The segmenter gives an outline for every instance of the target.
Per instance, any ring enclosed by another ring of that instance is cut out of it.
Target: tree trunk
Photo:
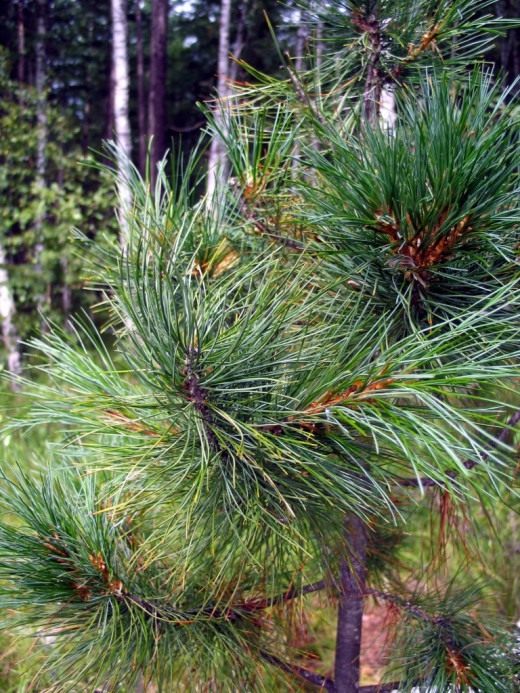
[[[150,160],[152,185],[154,183],[157,173],[157,164],[165,154],[166,148],[166,116],[165,99],[167,34],[168,4],[167,0],[152,0],[151,9],[152,13],[151,30],[150,61],[150,82],[148,115],[149,119],[149,134],[153,137]]]
[[[15,309],[14,299],[9,284],[6,253],[2,243],[0,246],[0,314],[2,333],[2,339],[6,353],[7,363],[7,369],[11,375],[21,375],[21,359],[18,342],[18,335],[14,321]],[[14,390],[18,389],[17,383],[12,382],[10,387]]]
[[[135,6],[136,16],[136,66],[138,113],[138,164],[140,172],[144,174],[146,162],[146,145],[147,134],[146,111],[145,88],[144,55],[142,13],[141,0],[136,0]]]
[[[25,31],[24,8],[23,0],[18,0],[17,5],[17,50],[18,54],[17,71],[17,80],[20,85],[25,82]]]
[[[113,57],[111,57],[110,66],[106,104],[107,104],[106,111],[106,123],[105,138],[109,140],[114,138],[114,92],[115,88],[114,81],[114,64]]]
[[[81,127],[81,145],[84,156],[88,153],[90,143],[91,121],[92,109],[89,92],[85,96],[83,106],[83,115]],[[88,42],[89,46],[95,45],[94,24],[92,18],[89,18],[88,27]],[[94,75],[92,74],[92,70],[89,65],[87,68],[87,80],[94,80]]]
[[[345,533],[347,557],[340,565],[340,598],[338,612],[335,664],[335,693],[357,693],[360,686],[360,660],[364,596],[367,574],[366,558],[367,552],[367,528],[363,520],[351,514],[345,518]],[[366,124],[373,126],[378,123],[390,133],[394,133],[396,121],[395,94],[393,86],[386,84],[381,71],[380,62],[382,47],[379,22],[373,15],[369,22],[369,38],[371,51],[368,64],[363,101],[363,116]]]
[[[37,9],[36,64],[35,74],[37,99],[37,140],[36,163],[36,177],[35,184],[38,203],[38,210],[35,220],[35,267],[40,283],[36,299],[37,308],[42,315],[48,302],[46,292],[44,288],[43,267],[44,239],[44,225],[46,214],[45,203],[48,127],[46,89],[47,85],[46,64],[46,32],[47,0],[37,0]]]
[[[379,109],[379,117],[382,128],[390,134],[394,135],[397,117],[395,99],[395,89],[393,85],[385,84],[381,91]]]
[[[229,94],[229,69],[230,31],[231,9],[231,0],[221,0],[219,28],[218,67],[217,84],[217,99],[221,100],[226,98]],[[221,137],[215,135],[211,143],[208,164],[207,193],[207,198],[210,205],[213,198],[219,182],[225,180],[227,176],[227,158],[225,146]],[[222,119],[219,114],[219,106],[217,105],[215,117],[219,126],[223,126]]]
[[[298,27],[296,36],[295,53],[295,60],[294,65],[297,75],[302,72],[305,66],[305,48],[308,36],[307,27],[303,22],[304,14],[302,10],[299,10],[298,17]],[[300,144],[296,142],[293,152],[293,158],[291,168],[292,174],[292,178],[296,179],[298,175],[299,163],[301,152]]]
[[[232,59],[229,71],[229,84],[236,82],[238,75],[238,64],[237,62],[240,58],[245,42],[247,20],[248,0],[243,0],[240,5],[239,12],[239,18],[232,50]]]
[[[128,111],[129,90],[128,57],[127,47],[128,37],[127,5],[125,0],[112,0],[112,57],[114,80],[114,93],[113,91],[115,133],[118,146],[117,154],[119,206],[120,240],[121,246],[125,248],[128,238],[128,216],[131,204],[131,193],[129,183],[129,179],[131,148],[131,135]]]
[[[356,516],[350,515],[345,518],[345,530],[347,558],[343,559],[340,566],[340,594],[338,614],[335,661],[335,693],[357,693],[360,681],[360,656],[362,629],[362,622],[366,576],[366,557],[367,543],[366,528],[364,522]]]

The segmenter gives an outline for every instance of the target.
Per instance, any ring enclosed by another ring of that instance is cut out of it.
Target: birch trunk
[[[395,130],[397,117],[395,99],[395,88],[391,85],[385,84],[382,89],[381,92],[379,108],[379,117],[382,128],[390,134],[394,134]]]
[[[154,184],[157,173],[157,165],[164,155],[166,150],[166,118],[165,99],[167,30],[168,4],[166,0],[152,0],[151,8],[152,14],[151,31],[150,64],[149,121],[149,132],[153,139],[151,146],[151,180]]]
[[[21,374],[21,359],[18,341],[18,335],[14,321],[15,311],[15,306],[14,299],[9,284],[6,253],[3,244],[0,244],[0,316],[2,332],[2,338],[6,354],[7,365],[7,369],[11,374],[16,376]],[[13,381],[10,386],[14,390],[18,389],[17,384]]]
[[[296,42],[295,49],[296,55],[294,64],[295,70],[298,75],[302,72],[305,66],[305,55],[304,57],[306,43],[308,36],[307,28],[303,23],[304,15],[302,10],[299,10],[297,22],[298,22],[298,28],[296,36]],[[293,181],[298,177],[299,161],[301,154],[301,149],[299,143],[296,141],[293,152],[293,158],[291,168]]]
[[[131,135],[128,111],[129,89],[128,58],[127,46],[128,37],[127,5],[125,0],[112,0],[111,6],[112,14],[112,58],[114,86],[113,95],[113,104],[115,133],[118,146],[117,153],[120,237],[121,246],[125,247],[127,243],[129,230],[128,223],[128,217],[131,205],[131,194],[129,182],[131,147]]]
[[[217,88],[217,98],[220,102],[229,95],[229,89],[230,63],[229,59],[230,39],[231,0],[222,0],[220,9],[219,32],[218,63]],[[219,183],[227,178],[227,156],[224,142],[220,136],[215,135],[212,140],[209,153],[207,185],[207,198],[210,205]],[[219,111],[219,104],[216,106],[215,117],[218,124],[222,129],[223,121]]]

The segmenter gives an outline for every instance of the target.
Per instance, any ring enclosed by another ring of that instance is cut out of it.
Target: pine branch
[[[302,667],[288,663],[267,652],[261,652],[261,657],[266,661],[287,673],[302,679],[308,684],[332,693],[336,693],[337,689],[334,681],[328,677],[325,677]],[[401,682],[391,682],[373,685],[361,686],[357,688],[358,693],[390,693],[400,688]]]
[[[323,690],[334,692],[336,689],[333,680],[327,678],[296,665],[289,664],[269,653],[262,651],[260,654],[265,661],[273,665],[287,673],[302,679],[307,683],[317,687]]]
[[[378,111],[383,85],[383,78],[380,66],[380,62],[382,49],[382,39],[379,22],[375,16],[371,14],[369,17],[364,17],[359,13],[354,13],[352,17],[352,22],[355,27],[367,35],[369,43],[369,56],[367,66],[367,73],[363,98],[363,115],[365,122],[373,124],[377,119]]]
[[[489,458],[491,451],[497,448],[500,444],[505,443],[513,427],[520,422],[520,409],[511,416],[502,430],[490,446],[488,453],[483,455],[479,461],[472,458],[466,460],[462,463],[466,469],[470,470]],[[419,478],[403,478],[396,481],[398,485],[404,487],[417,487],[430,488],[440,486],[439,482],[431,478],[425,477]],[[455,479],[459,473],[454,470],[446,473],[451,479]]]
[[[322,114],[312,101],[305,89],[298,76],[292,68],[289,62],[287,64],[287,70],[292,84],[299,100],[306,106],[307,106],[314,117],[321,125],[326,125],[326,120]],[[287,52],[286,57],[290,61],[290,56]]]
[[[280,235],[274,231],[265,223],[256,217],[253,211],[246,200],[242,196],[242,212],[247,220],[251,222],[260,234],[274,240],[287,248],[300,251],[304,249],[304,244],[297,240],[289,237]]]
[[[408,600],[398,595],[371,588],[364,590],[364,596],[373,596],[382,600],[390,603],[400,609],[405,611],[413,617],[422,621],[436,624],[439,623],[439,617],[433,616]]]
[[[186,355],[184,388],[189,400],[191,401],[201,418],[203,427],[210,445],[213,450],[218,452],[221,449],[217,438],[212,429],[212,417],[206,401],[206,392],[201,386],[195,369],[198,353],[198,348],[191,346],[188,350]]]
[[[291,588],[281,594],[268,598],[253,599],[245,602],[234,607],[235,610],[255,611],[270,608],[311,593],[321,591],[326,588],[326,582],[322,580],[304,586],[300,588]]]

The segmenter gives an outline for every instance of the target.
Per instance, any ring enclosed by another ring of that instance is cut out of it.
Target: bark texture
[[[111,8],[112,12],[112,47],[113,85],[113,109],[116,140],[118,145],[117,163],[118,167],[119,217],[121,231],[120,236],[121,245],[126,246],[128,234],[128,216],[131,204],[131,194],[128,181],[131,151],[131,135],[128,111],[129,87],[128,60],[128,53],[127,49],[128,37],[127,5],[125,0],[112,0]]]
[[[144,173],[146,163],[147,115],[146,110],[145,87],[144,45],[143,36],[143,26],[141,0],[135,0],[136,34],[136,68],[137,90],[138,126],[138,162],[139,170]]]
[[[7,259],[4,247],[0,243],[0,316],[2,332],[2,339],[6,353],[7,367],[8,371],[14,375],[21,375],[21,360],[18,342],[18,335],[14,321],[15,311],[15,302],[9,284],[9,279],[7,267]],[[11,384],[12,389],[17,389],[16,383]]]
[[[218,61],[217,90],[217,97],[220,101],[226,98],[229,94],[230,59],[229,61],[230,41],[231,0],[222,0],[220,11]],[[208,164],[207,195],[210,205],[213,198],[219,182],[227,178],[227,157],[225,147],[221,137],[216,134],[211,143]],[[222,127],[222,119],[219,115],[219,107],[217,104],[216,117],[217,123]]]
[[[334,681],[336,693],[356,693],[359,689],[360,667],[360,658],[364,596],[366,581],[366,562],[367,542],[366,527],[361,519],[353,515],[348,515],[345,520],[346,550],[348,555],[342,561],[340,567],[340,593],[338,616],[336,642],[335,673]]]
[[[167,0],[152,0],[151,9],[152,14],[151,21],[150,64],[150,83],[148,115],[149,119],[149,133],[153,138],[150,156],[151,174],[153,184],[157,173],[157,165],[166,152],[166,104],[165,104],[167,29],[168,5]]]
[[[25,82],[25,28],[24,9],[23,0],[18,0],[17,5],[17,51],[18,55],[17,70],[17,79],[20,85]]]

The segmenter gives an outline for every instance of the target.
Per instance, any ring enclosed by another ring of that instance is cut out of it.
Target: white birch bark
[[[127,0],[111,0],[112,22],[112,63],[114,79],[114,91],[113,100],[115,135],[117,146],[118,185],[119,205],[120,241],[122,248],[127,245],[129,229],[128,219],[131,206],[131,191],[129,182],[130,174],[131,135],[128,111],[129,89],[128,52],[127,48],[128,40]]]
[[[18,342],[18,334],[14,323],[15,305],[12,293],[10,289],[5,250],[0,242],[0,315],[2,335],[2,339],[6,354],[7,364],[7,368],[10,373],[14,375],[21,375],[21,360]],[[16,384],[12,383],[12,389],[17,389]]]
[[[229,77],[230,63],[229,59],[230,39],[231,0],[221,0],[219,31],[218,66],[217,97],[221,103],[216,106],[215,116],[219,127],[223,128],[223,120],[219,115],[220,110],[223,106],[222,102],[229,94]],[[226,178],[227,158],[225,146],[221,137],[215,135],[210,146],[208,165],[207,190],[207,199],[210,205],[212,201],[219,182]]]
[[[391,85],[386,84],[382,87],[379,106],[379,116],[381,125],[385,131],[392,135],[395,133],[396,122],[397,118],[395,98],[395,88]]]
[[[308,35],[308,31],[307,26],[303,23],[304,15],[302,10],[298,10],[298,14],[297,18],[298,28],[296,36],[296,42],[295,49],[296,53],[294,65],[298,76],[303,70],[305,66],[305,48]],[[300,163],[301,149],[297,140],[293,150],[293,158],[291,167],[292,177],[294,181],[298,176],[299,163]]]

